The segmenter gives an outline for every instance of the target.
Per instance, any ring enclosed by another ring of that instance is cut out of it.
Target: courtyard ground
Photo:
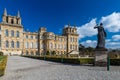
[[[6,72],[4,76],[0,77],[0,80],[120,80],[120,66],[110,66],[110,71],[107,71],[105,67],[101,67],[87,66],[74,65],[68,64],[64,64],[52,62],[47,61],[39,60],[28,58],[17,56],[9,56],[8,59],[7,65]]]

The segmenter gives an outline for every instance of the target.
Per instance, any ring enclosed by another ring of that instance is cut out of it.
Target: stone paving
[[[9,56],[8,59],[6,71],[6,74],[4,76],[0,77],[0,80],[120,80],[120,66],[112,66],[110,67],[110,71],[106,71],[106,68],[104,67],[85,66],[75,65],[68,64],[64,64],[52,62],[40,60],[33,59],[17,56]]]

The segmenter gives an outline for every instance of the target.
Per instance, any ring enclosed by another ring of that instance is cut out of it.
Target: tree
[[[52,55],[55,55],[57,53],[54,51],[52,51]]]
[[[93,56],[94,54],[94,48],[92,47],[86,47],[81,44],[79,44],[79,49],[80,55],[88,55]]]
[[[0,52],[0,56],[3,56],[3,52]]]
[[[50,52],[48,51],[47,50],[46,55],[50,55]]]
[[[79,51],[82,56],[85,52],[85,46],[84,46],[81,44],[79,44]]]

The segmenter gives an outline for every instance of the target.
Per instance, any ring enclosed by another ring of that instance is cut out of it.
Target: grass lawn
[[[0,56],[0,76],[1,76],[5,74],[5,70],[7,61],[7,56]]]
[[[4,57],[5,56],[0,56],[0,62]]]

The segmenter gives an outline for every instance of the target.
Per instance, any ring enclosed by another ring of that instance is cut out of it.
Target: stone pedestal
[[[98,66],[105,67],[106,66],[107,68],[107,49],[95,49],[95,63],[94,61],[95,64],[93,65]]]

